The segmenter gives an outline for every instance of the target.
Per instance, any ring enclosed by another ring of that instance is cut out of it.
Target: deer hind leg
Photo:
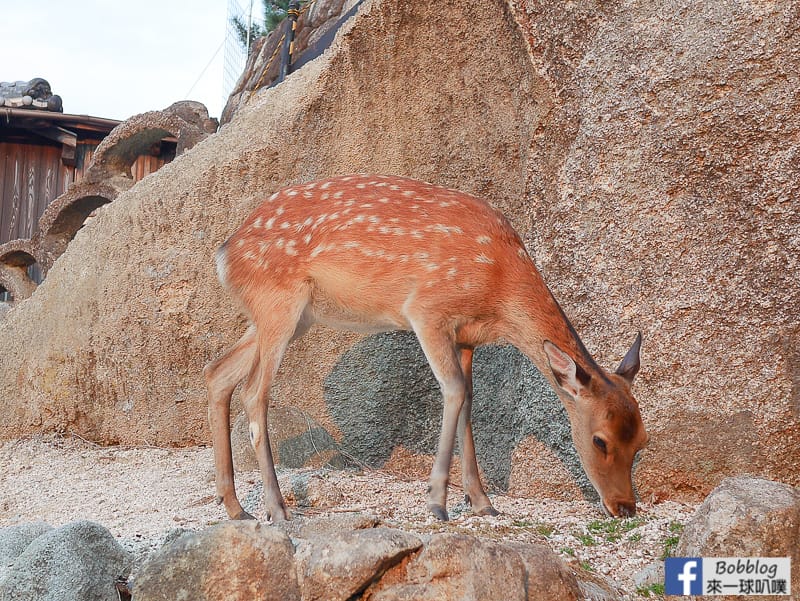
[[[286,349],[291,340],[302,336],[310,324],[304,322],[301,318],[307,302],[307,297],[293,299],[290,303],[267,313],[267,321],[258,324],[258,359],[253,363],[246,390],[243,395],[243,402],[249,423],[250,441],[258,461],[264,488],[264,503],[267,515],[273,522],[287,520],[291,517],[287,509],[278,484],[268,430],[268,413],[270,388]]]
[[[443,521],[449,520],[446,508],[447,487],[459,416],[465,398],[465,382],[454,343],[448,335],[432,326],[426,329],[425,325],[415,325],[414,329],[424,353],[442,391],[444,403],[442,426],[435,459],[430,477],[427,498],[427,508],[434,516]]]
[[[236,344],[219,358],[207,364],[203,371],[207,386],[209,399],[209,419],[211,430],[215,465],[217,500],[223,503],[228,514],[233,519],[254,519],[251,515],[244,511],[236,495],[235,489],[230,437],[230,404],[233,391],[252,369],[257,357],[256,332],[255,326],[251,326]]]
[[[465,396],[458,422],[458,436],[460,443],[461,457],[462,479],[466,500],[471,506],[475,515],[499,515],[491,503],[482,486],[476,456],[471,424],[471,410],[473,397],[472,364],[474,348],[462,348],[460,352],[460,363],[465,382]]]

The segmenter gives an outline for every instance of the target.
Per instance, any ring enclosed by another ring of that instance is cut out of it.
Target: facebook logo
[[[665,595],[703,595],[702,563],[702,558],[671,557],[665,558]]]

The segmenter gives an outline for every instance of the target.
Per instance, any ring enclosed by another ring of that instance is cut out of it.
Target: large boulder
[[[186,533],[147,558],[134,572],[131,578],[133,597],[139,601],[171,601],[177,599],[191,599],[197,601],[292,601],[301,599],[295,572],[294,549],[288,536],[280,530],[262,526],[256,521],[226,522],[196,533]]]
[[[573,601],[600,593],[604,599],[617,599],[603,584],[586,587],[552,550],[542,546],[488,540],[461,534],[420,535],[379,525],[373,515],[351,514],[304,519],[265,528],[256,522],[227,522],[196,533],[187,533],[145,559],[132,575],[130,583],[134,599],[141,601],[188,599],[200,601],[248,599],[322,600],[333,601],[365,597],[377,601],[424,599],[442,601],[497,599],[528,601]]]
[[[103,526],[90,521],[78,521],[53,530],[32,525],[33,531],[42,531],[16,558],[0,581],[0,601],[110,601],[118,601],[119,595],[116,585],[118,581],[124,582],[131,568],[131,557]]]
[[[380,579],[387,570],[398,564],[407,556],[422,547],[422,542],[417,536],[397,529],[379,527],[347,531],[310,539],[298,545],[297,558],[297,571],[304,601],[346,601],[361,593],[371,584]]]
[[[256,92],[225,127],[115,199],[92,223],[81,229],[35,293],[0,321],[0,396],[8,401],[0,420],[0,438],[47,430],[69,430],[106,442],[186,444],[209,440],[201,366],[237,339],[245,324],[215,281],[213,253],[258,201],[285,184],[354,171],[389,172],[433,181],[487,197],[518,227],[549,284],[601,365],[614,366],[640,329],[644,332],[643,367],[634,387],[652,440],[637,467],[637,488],[645,498],[701,499],[726,476],[748,472],[794,484],[800,484],[800,329],[797,324],[800,223],[796,206],[800,168],[793,140],[800,136],[800,98],[796,93],[800,63],[794,4],[655,0],[640,2],[507,3],[499,0],[429,4],[394,0],[366,0],[326,53],[272,89]],[[273,390],[276,404],[299,409],[355,459],[390,466],[399,458],[423,472],[437,427],[425,412],[436,413],[437,393],[419,367],[412,340],[400,335],[363,343],[361,335],[313,330],[289,350]],[[519,494],[572,495],[587,488],[568,438],[566,417],[523,359],[501,349],[487,352],[476,367],[476,440],[486,478]],[[365,426],[356,416],[371,391],[372,415],[385,416],[399,403],[412,408],[415,427],[405,430],[393,421],[386,437],[364,451],[356,445]],[[522,456],[540,450],[554,467],[528,484],[524,481],[539,464]],[[385,396],[379,381],[392,357],[402,357],[389,380],[401,388]],[[357,342],[361,359],[343,356]],[[339,382],[360,382],[351,395]]]
[[[555,105],[533,140],[529,159],[530,235],[535,260],[600,364],[611,365],[622,356],[634,331],[643,330],[642,369],[634,386],[652,442],[638,465],[636,484],[644,498],[680,497],[699,501],[727,475],[753,473],[795,484],[800,483],[800,330],[798,326],[800,250],[800,165],[794,140],[800,133],[800,98],[796,93],[800,63],[800,34],[794,24],[798,6],[793,1],[728,3],[723,0],[648,0],[637,3],[580,1],[564,5],[538,1],[525,3],[520,12],[531,41],[533,59],[554,91]]]
[[[752,477],[742,476],[726,479],[707,497],[684,528],[675,551],[675,556],[692,557],[789,557],[793,566],[800,565],[800,489],[780,483]],[[792,572],[791,591],[800,591],[800,571],[793,567]]]
[[[519,544],[510,546],[502,543],[459,534],[436,534],[431,537],[420,554],[400,570],[403,574],[387,576],[387,583],[380,583],[373,589],[371,598],[376,601],[431,600],[449,600],[478,601],[486,599],[503,599],[509,601],[525,601],[557,599],[561,601],[573,601],[583,598],[575,578],[552,551],[543,547],[535,547]]]
[[[35,522],[11,526],[0,529],[0,582],[8,570],[12,567],[14,562],[36,538],[53,529],[53,527],[43,522]]]

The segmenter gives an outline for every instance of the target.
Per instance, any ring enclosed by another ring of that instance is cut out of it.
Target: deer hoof
[[[267,511],[267,520],[271,520],[272,523],[282,522],[291,520],[291,515],[288,510],[284,507],[280,507],[273,511]]]
[[[475,515],[480,516],[496,516],[500,515],[500,512],[496,510],[493,506],[490,505],[474,511]]]
[[[429,511],[440,521],[449,521],[449,517],[447,511],[442,505],[434,504],[428,507]]]
[[[256,518],[252,515],[244,510],[242,510],[232,519],[237,520],[255,520]]]

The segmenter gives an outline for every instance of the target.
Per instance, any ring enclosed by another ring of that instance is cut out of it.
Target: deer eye
[[[606,441],[598,436],[593,436],[593,443],[602,453],[607,454],[607,446]]]

